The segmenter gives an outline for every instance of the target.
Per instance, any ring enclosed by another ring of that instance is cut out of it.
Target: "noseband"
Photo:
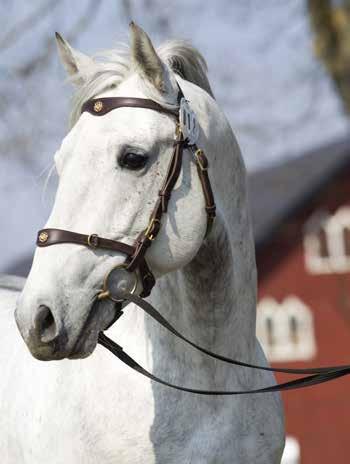
[[[113,268],[109,272],[105,278],[102,291],[96,296],[99,300],[108,298],[117,303],[124,301],[132,302],[138,306],[163,327],[194,348],[211,357],[229,364],[254,369],[291,374],[308,374],[308,376],[283,383],[253,390],[227,391],[197,390],[172,384],[157,377],[143,368],[124,351],[121,346],[111,340],[103,333],[99,333],[98,342],[131,368],[150,379],[166,386],[182,391],[204,395],[234,395],[263,393],[294,389],[319,384],[346,375],[350,373],[350,365],[333,366],[304,369],[274,368],[241,362],[212,352],[196,344],[181,334],[149,303],[143,299],[150,295],[151,291],[155,284],[155,278],[146,260],[146,253],[157,237],[161,229],[163,216],[167,211],[170,198],[181,171],[184,148],[188,149],[192,154],[197,170],[205,201],[205,209],[207,216],[206,236],[210,233],[215,217],[216,207],[208,173],[209,164],[204,152],[194,143],[184,136],[183,123],[180,116],[181,103],[184,99],[181,89],[178,97],[180,110],[167,109],[150,99],[119,97],[93,99],[86,102],[82,108],[82,112],[88,112],[95,116],[102,116],[115,109],[123,107],[144,108],[170,115],[176,121],[175,137],[172,156],[154,207],[151,213],[147,227],[140,233],[132,246],[119,241],[100,237],[96,234],[87,235],[60,229],[47,228],[39,231],[36,242],[38,247],[45,247],[57,244],[68,243],[81,245],[94,249],[104,249],[125,254],[126,258],[124,263]],[[138,273],[142,286],[140,296],[134,295],[137,285],[137,279],[136,274],[133,285],[130,291],[120,290],[117,298],[112,294],[109,284],[109,278],[112,271],[121,267],[131,273]],[[123,314],[120,303],[116,308],[115,317],[110,326]],[[192,122],[188,121],[184,123],[189,126]]]

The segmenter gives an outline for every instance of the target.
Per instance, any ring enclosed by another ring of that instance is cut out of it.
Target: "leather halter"
[[[69,243],[82,245],[95,249],[105,249],[122,253],[127,256],[124,266],[127,271],[132,272],[138,269],[143,287],[142,293],[138,296],[128,292],[121,292],[121,298],[137,305],[158,323],[179,338],[194,348],[211,357],[232,365],[272,372],[281,372],[291,374],[310,374],[305,377],[279,384],[256,389],[233,391],[224,391],[202,390],[175,385],[159,378],[142,367],[124,351],[122,347],[114,342],[101,332],[98,337],[98,342],[132,369],[152,380],[177,390],[204,395],[237,395],[273,392],[301,388],[318,384],[350,374],[350,365],[330,366],[307,369],[274,368],[250,364],[232,359],[212,352],[196,344],[181,334],[149,303],[142,298],[149,295],[155,283],[155,279],[145,259],[146,252],[156,238],[161,228],[161,218],[166,213],[172,191],[181,171],[183,151],[186,147],[192,151],[203,191],[207,216],[207,225],[206,236],[210,232],[215,216],[215,204],[208,173],[208,161],[202,150],[195,145],[189,145],[188,141],[184,139],[179,124],[179,112],[168,109],[151,100],[138,98],[115,97],[95,99],[90,100],[83,105],[82,112],[88,112],[96,116],[102,116],[115,109],[123,107],[144,108],[164,113],[176,118],[176,129],[173,153],[168,169],[147,226],[139,235],[132,246],[115,240],[100,237],[96,234],[87,235],[60,229],[43,229],[38,232],[37,246],[44,247],[56,244]],[[116,309],[116,313],[111,325],[123,314],[120,304]],[[108,290],[96,297],[101,298],[109,297]],[[183,96],[180,89],[179,98]]]
[[[144,108],[164,113],[176,118],[176,126],[174,146],[170,163],[162,185],[158,193],[158,198],[149,219],[148,226],[141,232],[132,246],[119,241],[100,237],[96,234],[87,235],[60,229],[43,229],[38,232],[37,246],[42,247],[63,243],[71,243],[83,245],[92,248],[98,248],[121,252],[127,256],[125,264],[126,270],[133,272],[138,269],[143,289],[140,296],[147,297],[155,284],[155,279],[145,259],[146,252],[156,238],[161,228],[163,215],[167,210],[172,191],[181,172],[182,165],[183,149],[188,148],[192,151],[196,165],[205,200],[205,208],[207,216],[207,223],[206,236],[208,235],[214,222],[216,207],[208,173],[209,164],[204,152],[195,145],[189,145],[187,140],[185,140],[179,126],[179,111],[165,108],[152,100],[148,99],[125,97],[111,97],[88,100],[82,107],[82,112],[88,112],[96,116],[102,116],[115,109],[123,107]],[[183,96],[181,91],[179,97]]]

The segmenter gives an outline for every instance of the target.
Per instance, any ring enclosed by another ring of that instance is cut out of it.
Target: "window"
[[[306,269],[311,273],[315,274],[336,273],[350,272],[350,206],[343,206],[337,210],[335,214],[331,215],[327,212],[322,211],[314,214],[307,223],[305,227],[304,244]]]
[[[301,300],[294,296],[289,296],[281,304],[272,298],[266,298],[260,301],[257,308],[257,336],[261,344],[268,359],[276,362],[306,360],[312,359],[316,353],[316,346],[314,334],[313,315],[311,311]]]
[[[300,464],[300,445],[297,439],[291,436],[287,436],[286,439],[285,446],[281,462],[281,464]]]

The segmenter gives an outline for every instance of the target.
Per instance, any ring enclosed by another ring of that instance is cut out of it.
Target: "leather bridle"
[[[158,193],[158,197],[149,219],[148,225],[139,235],[133,245],[128,245],[122,242],[100,237],[96,234],[86,235],[60,229],[43,229],[39,231],[37,241],[39,248],[61,243],[71,243],[83,245],[92,248],[100,248],[119,252],[126,255],[125,269],[130,272],[138,270],[143,289],[141,294],[142,298],[149,296],[156,280],[145,259],[146,252],[156,238],[162,226],[162,217],[167,210],[172,191],[181,172],[183,153],[184,148],[188,148],[192,151],[196,165],[205,200],[205,208],[207,216],[207,223],[206,236],[210,231],[214,221],[216,208],[213,194],[208,174],[208,161],[204,153],[196,144],[190,145],[183,137],[179,122],[179,112],[165,108],[150,99],[119,97],[113,97],[88,100],[82,107],[82,112],[88,112],[97,116],[102,116],[115,109],[123,107],[144,108],[167,114],[176,119],[176,130],[173,151],[164,181]],[[108,297],[107,293],[103,293],[100,297]]]
[[[178,390],[205,395],[235,395],[272,392],[300,388],[325,382],[350,373],[350,365],[334,366],[306,369],[273,368],[241,362],[212,352],[196,344],[178,332],[151,304],[144,300],[150,293],[155,284],[155,279],[146,259],[146,253],[157,237],[161,229],[163,216],[167,210],[172,191],[179,177],[182,167],[183,152],[186,148],[192,153],[204,195],[207,218],[206,236],[210,233],[216,214],[216,207],[208,173],[209,165],[207,158],[202,150],[194,143],[190,143],[188,139],[184,137],[180,124],[179,110],[168,109],[149,99],[122,97],[111,97],[88,100],[82,107],[82,113],[87,112],[96,116],[102,116],[115,109],[123,107],[142,108],[160,112],[169,115],[175,119],[176,124],[174,145],[170,162],[147,226],[139,235],[132,246],[119,241],[101,237],[96,234],[87,235],[60,229],[48,228],[40,230],[37,237],[37,246],[42,247],[65,243],[78,244],[94,249],[104,249],[121,253],[126,255],[125,263],[114,267],[107,275],[103,285],[103,289],[97,296],[98,300],[108,298],[115,302],[116,308],[115,316],[109,327],[123,314],[121,301],[133,302],[161,325],[173,334],[203,353],[221,361],[238,366],[274,372],[281,372],[291,374],[310,374],[306,377],[300,378],[284,383],[253,390],[239,391],[223,391],[201,390],[178,386],[165,381],[148,372],[134,360],[118,345],[101,332],[98,338],[98,342],[131,368],[154,381]],[[108,277],[115,268],[123,268],[128,272],[133,273],[137,271],[142,285],[140,296],[135,295],[136,283],[131,291],[120,289],[117,297],[112,294],[108,285]],[[180,88],[178,103],[183,99],[183,94]]]

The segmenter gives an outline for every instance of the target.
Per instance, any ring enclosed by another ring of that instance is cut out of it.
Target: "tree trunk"
[[[346,112],[350,114],[350,0],[343,0],[341,4],[336,6],[332,0],[307,0],[311,25],[315,33],[314,43],[315,53],[323,63],[333,80]]]

